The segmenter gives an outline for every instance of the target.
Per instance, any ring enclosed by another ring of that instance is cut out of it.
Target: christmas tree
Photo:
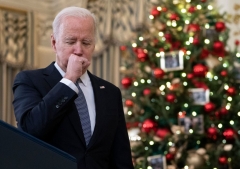
[[[211,0],[176,0],[170,1],[167,0],[154,3],[149,15],[151,22],[149,28],[138,33],[137,38],[129,45],[121,46],[122,56],[122,80],[121,80],[127,124],[132,150],[133,161],[136,169],[161,169],[165,168],[172,169],[239,169],[240,149],[239,135],[240,131],[240,104],[239,84],[240,82],[238,64],[240,55],[237,51],[239,41],[236,41],[235,49],[230,49],[227,44],[229,29],[227,26],[227,15],[220,14]]]

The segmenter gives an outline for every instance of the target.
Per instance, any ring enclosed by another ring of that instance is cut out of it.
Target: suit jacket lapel
[[[74,128],[78,134],[78,135],[83,143],[84,144],[86,145],[83,132],[82,130],[82,126],[81,125],[80,120],[77,109],[76,108],[74,101],[73,103],[69,108],[68,110],[71,111],[68,114],[68,116],[70,120],[73,125]],[[44,77],[48,84],[49,84],[50,88],[49,90],[53,88],[62,78],[61,74],[59,72],[55,67],[53,61],[53,63],[49,65],[45,70],[44,68],[43,74],[45,75]]]
[[[98,138],[98,134],[102,132],[103,128],[101,126],[103,125],[101,125],[104,120],[102,118],[106,108],[105,105],[106,105],[105,102],[106,101],[104,97],[103,98],[105,90],[106,89],[101,89],[100,86],[102,86],[98,79],[89,72],[88,73],[91,81],[94,94],[95,103],[96,113],[96,118],[94,131],[91,139],[88,145],[88,148],[90,148],[94,143],[97,139]]]

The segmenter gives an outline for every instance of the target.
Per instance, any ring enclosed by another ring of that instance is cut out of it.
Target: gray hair
[[[97,38],[97,21],[95,15],[88,10],[84,8],[77,7],[71,6],[73,7],[69,7],[65,8],[58,13],[53,21],[52,26],[53,30],[53,34],[54,38],[56,38],[59,32],[59,28],[61,24],[63,19],[66,17],[70,16],[82,18],[92,17],[94,22],[95,42]]]

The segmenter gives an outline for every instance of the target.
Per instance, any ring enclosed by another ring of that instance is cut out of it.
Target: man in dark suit
[[[56,17],[53,22],[53,33],[51,37],[51,43],[56,55],[56,62],[54,62],[47,67],[42,69],[21,72],[16,76],[13,87],[14,99],[13,103],[16,119],[18,124],[18,128],[76,157],[79,169],[133,169],[130,147],[123,111],[121,92],[117,87],[110,83],[91,74],[87,69],[90,64],[95,45],[96,37],[96,21],[94,15],[85,9],[76,7],[69,7],[62,10]]]

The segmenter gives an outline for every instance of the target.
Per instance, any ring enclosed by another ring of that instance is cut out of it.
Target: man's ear
[[[55,44],[56,46],[56,41],[52,33],[51,35],[51,45],[54,51],[56,52],[56,47]]]

